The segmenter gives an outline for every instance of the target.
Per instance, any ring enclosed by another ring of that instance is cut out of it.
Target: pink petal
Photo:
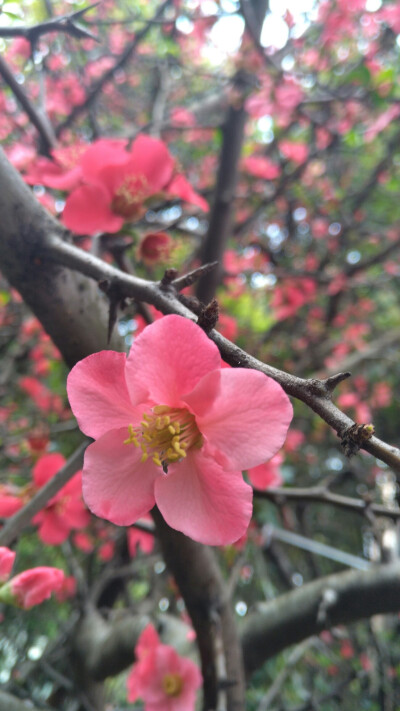
[[[99,517],[106,519],[117,525],[126,526],[134,523],[154,506],[154,481],[160,474],[160,469],[150,460],[143,464],[140,460],[142,452],[132,444],[124,445],[123,441],[128,438],[128,428],[110,431],[88,447],[85,454],[83,474],[83,497],[90,510]]]
[[[110,165],[117,165],[125,163],[129,159],[129,155],[126,149],[127,141],[124,139],[99,139],[92,144],[84,153],[79,160],[84,177],[90,182],[97,182],[101,175],[101,171],[106,167]]]
[[[65,541],[68,537],[70,529],[62,519],[54,511],[48,510],[42,513],[42,522],[38,530],[39,537],[46,545],[59,545]],[[35,516],[32,522],[37,523]]]
[[[75,189],[67,198],[62,216],[62,220],[66,227],[76,233],[82,235],[93,235],[99,232],[107,232],[114,233],[119,231],[124,223],[124,218],[112,212],[111,207],[111,196],[106,187],[100,184],[94,184],[92,185],[84,185]]]
[[[64,457],[59,453],[52,453],[42,456],[37,462],[33,470],[33,479],[37,487],[43,487],[64,465],[66,461]]]
[[[171,406],[179,404],[182,395],[191,391],[206,373],[220,367],[221,359],[217,347],[195,323],[180,316],[171,315],[163,317],[146,328],[134,342],[127,360],[126,371],[127,385],[132,398],[137,399],[136,391],[146,385],[151,399],[157,403]]]
[[[170,466],[168,474],[157,479],[155,483],[156,502],[168,525],[201,543],[212,545],[224,545],[234,542],[243,535],[247,528],[252,514],[252,490],[244,481],[239,471],[225,471],[204,449],[188,454],[187,458],[174,465]]]
[[[282,447],[292,418],[292,406],[286,394],[278,383],[258,371],[232,368],[211,372],[203,378],[194,391],[184,398],[194,413],[199,428],[211,447],[224,456],[231,467],[237,469],[248,469],[268,460]]]
[[[186,202],[199,207],[205,212],[209,212],[209,206],[206,200],[201,195],[197,193],[182,174],[176,174],[173,178],[169,185],[167,190],[169,194],[178,196],[179,197]]]
[[[143,175],[147,180],[151,192],[155,193],[163,190],[172,178],[175,162],[163,141],[143,134],[138,136],[132,145],[130,163],[136,175]]]
[[[110,430],[126,426],[131,423],[134,416],[134,407],[129,396],[125,378],[126,354],[112,351],[102,351],[91,355],[80,361],[72,368],[67,380],[67,391],[71,407],[82,431],[89,436],[96,438]],[[136,392],[139,402],[145,397],[143,386],[138,386]]]

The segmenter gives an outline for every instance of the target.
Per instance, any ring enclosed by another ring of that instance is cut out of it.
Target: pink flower
[[[206,201],[193,190],[184,176],[175,172],[175,161],[162,141],[141,134],[134,142],[130,150],[126,150],[127,141],[102,139],[93,143],[80,158],[79,165],[83,184],[73,190],[67,199],[62,218],[65,225],[79,234],[94,234],[101,231],[114,233],[119,231],[126,221],[136,220],[144,214],[149,199],[163,197],[177,197],[197,205],[204,210],[209,209]]]
[[[84,505],[81,496],[81,472],[77,472],[63,488],[49,501],[44,509],[34,516],[33,522],[39,526],[38,535],[44,543],[51,545],[59,545],[66,540],[71,530],[84,528],[89,522],[90,516]],[[53,453],[45,455],[38,460],[33,471],[33,477],[35,485],[40,488],[46,484],[64,465],[66,460],[61,454]]]
[[[0,583],[5,582],[9,578],[13,566],[16,553],[12,551],[6,547],[0,547]]]
[[[263,490],[274,487],[278,487],[282,485],[283,479],[280,471],[280,467],[283,461],[282,455],[278,452],[269,462],[261,464],[249,470],[248,474],[250,481],[255,488]]]
[[[243,159],[243,167],[247,172],[256,177],[268,180],[272,180],[278,177],[281,172],[280,166],[264,156],[253,155]]]
[[[9,588],[13,603],[25,609],[28,609],[42,602],[50,597],[53,592],[57,592],[62,588],[64,580],[64,572],[59,569],[51,567],[39,567],[27,570],[10,579],[5,587]]]
[[[195,663],[178,655],[174,648],[161,643],[157,633],[152,625],[148,625],[140,636],[135,651],[138,662],[133,667],[127,680],[128,694],[128,701],[133,702],[138,698],[142,698],[145,703],[145,711],[194,711],[196,699],[196,691],[201,685],[201,674]]]
[[[244,481],[241,472],[268,460],[282,447],[292,415],[292,408],[287,396],[277,383],[260,372],[246,369],[223,368],[218,348],[194,322],[172,314],[154,322],[137,337],[127,358],[123,353],[104,351],[89,356],[77,364],[70,373],[67,387],[71,406],[83,432],[97,440],[86,450],[83,474],[83,492],[86,503],[95,514],[118,525],[131,525],[157,504],[166,521],[170,526],[203,543],[221,546],[236,540],[246,531],[252,512],[252,490]]]

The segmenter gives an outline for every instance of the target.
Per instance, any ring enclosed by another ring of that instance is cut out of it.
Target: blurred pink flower
[[[162,644],[155,629],[152,625],[148,625],[143,631],[138,640],[135,650],[137,661],[133,667],[127,679],[128,701],[132,702],[141,697],[145,704],[145,711],[194,711],[196,699],[196,690],[200,687],[202,678],[199,669],[195,663],[178,655],[173,647]]]
[[[102,139],[93,143],[80,157],[78,167],[80,171],[81,184],[73,190],[67,198],[62,218],[65,225],[76,233],[92,235],[104,231],[112,233],[118,232],[127,221],[137,220],[143,215],[151,198],[177,197],[208,211],[207,202],[194,191],[190,184],[182,174],[177,174],[175,161],[162,141],[141,134],[134,142],[131,148],[127,150],[127,141]]]
[[[252,491],[240,473],[270,459],[282,447],[292,416],[292,408],[287,396],[277,383],[260,372],[246,369],[222,368],[218,349],[201,328],[188,319],[173,315],[164,317],[146,328],[134,342],[128,358],[122,353],[104,351],[92,355],[77,363],[69,375],[67,388],[71,406],[83,432],[97,440],[86,449],[83,473],[83,492],[86,503],[95,514],[118,525],[131,525],[157,504],[167,523],[172,527],[205,544],[222,545],[235,541],[245,532],[252,514]]]
[[[63,488],[49,501],[44,509],[34,516],[33,522],[39,526],[38,535],[44,543],[51,545],[59,545],[66,540],[71,530],[84,528],[89,522],[90,516],[82,500],[82,493],[81,472],[77,472]],[[38,460],[33,470],[33,477],[36,487],[41,488],[64,466],[66,460],[60,453],[51,453],[43,456]]]

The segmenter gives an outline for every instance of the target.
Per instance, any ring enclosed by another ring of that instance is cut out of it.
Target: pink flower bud
[[[4,582],[8,579],[11,572],[16,554],[8,548],[4,547],[0,547],[0,582]]]
[[[6,587],[9,587],[13,604],[23,608],[28,609],[42,602],[50,597],[53,592],[57,592],[63,586],[64,578],[64,572],[59,569],[51,567],[39,567],[27,570],[17,575],[8,582]]]

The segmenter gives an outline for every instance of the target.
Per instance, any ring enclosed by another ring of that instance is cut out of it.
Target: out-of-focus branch
[[[365,500],[348,497],[334,493],[324,486],[314,486],[316,487],[302,488],[285,487],[279,488],[270,488],[264,491],[254,489],[254,497],[271,501],[277,505],[282,505],[289,502],[298,503],[302,502],[321,503],[330,505],[362,515],[368,512],[395,520],[400,519],[400,508],[395,508],[391,509],[386,506],[380,504],[372,503],[366,499]]]
[[[168,527],[158,510],[154,508],[152,512],[157,529],[159,541],[168,567],[173,575],[183,596],[195,630],[202,663],[202,670],[204,682],[204,711],[218,708],[218,698],[226,681],[227,706],[230,711],[241,711],[245,708],[244,695],[243,661],[234,618],[226,588],[212,548],[198,544],[177,531],[169,531],[169,536],[165,535]],[[218,667],[218,656],[224,654],[224,665],[226,669],[227,679],[221,678]],[[222,649],[218,649],[216,642],[220,633],[222,638]]]
[[[16,80],[13,74],[2,56],[0,54],[0,74],[4,81],[11,89],[15,97],[37,130],[41,140],[41,148],[43,152],[49,155],[51,148],[55,147],[56,138],[51,125],[47,118],[43,114],[38,111],[25,92],[22,86]]]
[[[223,256],[231,232],[235,193],[239,170],[239,162],[241,154],[247,117],[247,113],[245,109],[245,99],[251,85],[250,77],[239,71],[234,78],[231,103],[222,131],[223,135],[223,140],[219,164],[215,191],[208,229],[201,252],[202,263],[218,261],[220,266],[210,275],[199,280],[196,292],[197,297],[206,304],[211,301],[221,280],[223,271]],[[267,5],[266,0],[249,0],[248,5],[257,28],[256,34],[259,39]]]
[[[117,72],[131,59],[139,45],[149,32],[153,25],[153,21],[159,19],[172,0],[164,0],[155,13],[152,19],[146,22],[146,24],[141,30],[137,32],[133,40],[130,41],[121,55],[114,65],[107,70],[98,80],[89,87],[85,101],[81,104],[75,106],[69,115],[64,121],[60,123],[56,129],[57,138],[68,128],[72,125],[81,114],[86,112],[93,104],[101,93],[105,85],[112,80]]]
[[[350,571],[321,578],[280,596],[272,601],[262,604],[257,611],[249,618],[242,637],[243,650],[246,663],[246,671],[250,673],[284,649],[307,638],[337,625],[350,623],[376,614],[397,613],[400,608],[400,561],[395,563],[377,566],[368,572]]]
[[[64,33],[79,39],[84,38],[89,38],[97,41],[97,37],[89,30],[75,23],[76,21],[83,17],[83,15],[98,5],[99,1],[85,8],[68,14],[39,23],[30,27],[17,26],[13,27],[0,27],[0,37],[6,38],[23,37],[29,41],[33,47],[35,45],[40,36],[52,32]]]
[[[23,508],[10,518],[0,532],[0,545],[4,546],[8,546],[30,522],[35,514],[44,508],[50,499],[52,499],[61,489],[83,465],[83,454],[89,442],[85,442],[75,451],[60,470],[55,474]]]
[[[0,690],[0,711],[39,711],[38,707],[31,705],[31,702],[28,706],[24,700],[18,698],[10,694]],[[43,707],[41,707],[41,711],[43,711]]]

